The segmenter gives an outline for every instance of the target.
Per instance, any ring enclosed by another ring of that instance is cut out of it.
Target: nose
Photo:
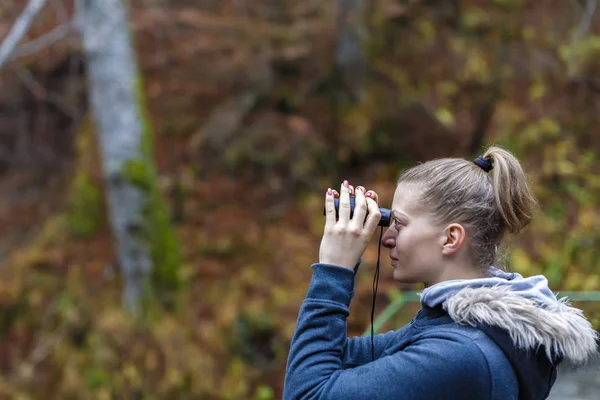
[[[387,248],[391,248],[395,247],[396,243],[396,239],[395,230],[393,227],[389,227],[385,232],[382,238],[382,243],[383,247]]]

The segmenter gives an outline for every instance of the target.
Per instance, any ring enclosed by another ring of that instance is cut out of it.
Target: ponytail
[[[533,195],[525,174],[518,160],[508,151],[498,147],[492,146],[484,153],[483,158],[490,161],[493,166],[492,178],[494,190],[495,201],[499,212],[502,217],[507,231],[513,234],[517,234],[531,222],[532,216],[534,211],[537,207],[537,202]]]

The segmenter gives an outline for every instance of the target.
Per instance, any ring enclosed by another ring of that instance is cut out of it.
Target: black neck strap
[[[382,225],[380,234],[378,250],[378,255],[375,273],[373,283],[373,296],[371,318],[371,330],[372,360],[375,361],[374,350],[374,319],[375,305],[378,286],[379,276],[380,255],[381,251],[382,239],[383,231],[383,227]]]

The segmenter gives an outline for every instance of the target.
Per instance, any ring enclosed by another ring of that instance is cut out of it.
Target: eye
[[[393,218],[394,222],[394,227],[397,231],[398,230],[403,226],[403,223],[397,219],[395,218]]]

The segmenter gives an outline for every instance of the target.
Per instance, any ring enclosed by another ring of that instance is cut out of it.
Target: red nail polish
[[[349,186],[349,182],[346,180],[344,180],[343,185],[344,186],[348,188]]]
[[[330,187],[327,191],[327,195],[332,195],[333,193],[332,189]]]

